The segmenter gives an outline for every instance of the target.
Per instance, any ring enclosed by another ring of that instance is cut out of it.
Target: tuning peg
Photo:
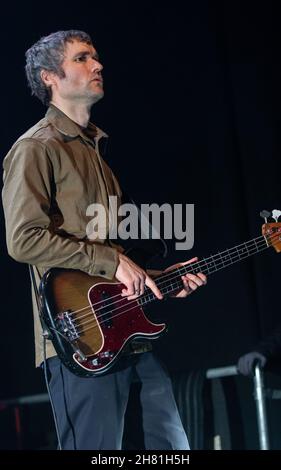
[[[266,210],[264,210],[260,212],[260,216],[265,219],[265,223],[267,223],[267,222],[268,217],[271,217],[272,213]]]
[[[272,217],[277,223],[278,221],[278,220],[281,214],[281,211],[279,210],[274,209],[272,212]]]

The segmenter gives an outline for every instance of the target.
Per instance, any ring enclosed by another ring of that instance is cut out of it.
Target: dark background
[[[262,220],[258,213],[263,209],[281,209],[280,160],[280,25],[276,2],[231,1],[227,2],[199,0],[165,6],[146,6],[144,2],[101,3],[95,1],[64,5],[30,2],[17,9],[8,6],[2,17],[0,36],[2,48],[1,86],[2,96],[1,154],[3,158],[17,137],[42,117],[46,110],[37,99],[31,96],[24,75],[24,52],[41,37],[60,29],[82,29],[90,34],[104,66],[105,98],[94,107],[92,120],[111,136],[107,160],[124,187],[138,203],[195,203],[195,241],[193,249],[187,252],[176,251],[170,241],[168,259],[155,261],[155,266],[164,266],[196,256],[203,257],[260,235]],[[273,250],[264,253],[209,277],[208,285],[184,301],[170,300],[160,307],[170,326],[168,335],[157,342],[156,350],[173,374],[234,364],[242,353],[247,352],[279,323],[280,260]],[[1,216],[1,306],[2,328],[0,352],[1,356],[1,379],[0,400],[45,391],[40,371],[34,369],[33,332],[29,281],[27,267],[9,259],[5,245],[4,220]]]

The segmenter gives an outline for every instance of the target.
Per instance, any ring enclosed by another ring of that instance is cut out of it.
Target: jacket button
[[[101,270],[98,272],[102,275],[105,275],[107,273],[103,270]]]

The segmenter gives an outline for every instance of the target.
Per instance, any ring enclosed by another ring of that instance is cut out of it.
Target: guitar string
[[[77,331],[77,334],[86,333],[84,332],[91,330],[89,329],[97,328],[104,323],[108,322],[109,321],[108,319],[100,322],[98,321],[97,323],[95,320],[95,324],[86,328],[82,328],[82,330],[81,331]],[[112,318],[109,319],[112,319],[124,314],[130,311],[135,309],[136,307],[140,307],[143,305],[133,305],[132,307],[121,312],[110,317]],[[92,321],[96,319],[93,316],[92,320],[88,320],[88,321],[83,323],[84,325],[92,322]],[[137,299],[134,300],[127,304],[128,305],[132,304],[137,302]],[[217,271],[224,268],[226,266],[222,266],[215,271]],[[267,246],[264,247],[264,248],[259,251],[263,251],[269,247]],[[239,259],[236,260],[239,261]]]
[[[141,306],[150,301],[156,299],[156,298],[152,292],[148,295],[149,299],[145,299],[145,302],[138,305],[135,303],[140,299],[138,298],[133,300],[124,305],[124,303],[116,308],[112,309],[112,310],[101,315],[97,315],[97,319],[99,320],[106,316],[107,318],[98,324],[109,321],[110,318],[115,318],[115,315],[111,315],[115,312],[123,308],[123,309],[130,305],[130,304],[134,304],[134,307]],[[92,309],[91,311],[89,307],[90,313],[84,316],[90,317],[92,318],[86,321],[80,322],[78,326],[80,327],[89,323],[96,320],[94,319]],[[177,276],[173,278],[177,280],[174,285],[172,283],[173,291],[177,288],[182,286],[182,281],[179,280]],[[225,264],[221,261],[213,272],[225,268]],[[237,254],[232,264],[242,259],[238,255]],[[171,286],[166,287],[167,291],[163,294],[169,293]],[[246,256],[248,257],[258,252],[254,251]],[[261,251],[268,248],[266,245]],[[122,313],[128,312],[127,310],[123,310]],[[243,259],[247,259],[245,257]],[[99,312],[94,312],[97,313]],[[76,318],[75,321],[76,323]]]
[[[186,273],[194,272],[195,270],[193,269],[187,272],[184,270],[189,266],[193,268],[197,266],[198,272],[201,267],[211,263],[207,260],[212,260],[216,263],[216,258],[220,258],[224,255],[231,256],[231,252],[234,252],[236,254],[238,248],[246,245],[256,243],[254,244],[268,243],[264,235],[263,235],[256,238],[240,244],[234,247],[215,254],[196,262],[188,264],[167,272],[162,273],[161,275],[157,277],[156,282],[161,281],[158,285],[161,285],[162,281],[167,282],[167,280],[171,280],[171,273],[181,270]],[[100,304],[104,304],[104,300],[88,305],[69,314],[70,316],[89,309],[91,307],[96,308]],[[121,297],[120,301],[125,299],[131,295],[123,296],[119,293],[115,295],[107,298],[106,301],[112,300],[117,298],[115,297]],[[151,291],[148,287],[144,287],[146,292],[137,298],[141,298]],[[277,234],[275,234],[270,237],[276,238]],[[177,272],[176,277],[182,274]],[[107,304],[106,307],[107,309],[111,304]],[[79,319],[83,317],[83,316],[76,318]],[[116,302],[116,301],[111,303],[116,303]],[[100,308],[105,308],[104,306]],[[96,310],[97,312],[100,310]]]
[[[98,317],[99,320],[103,317],[109,314],[111,319],[122,314],[124,314],[134,308],[141,306],[138,301],[140,299],[133,299],[135,300],[131,301],[125,305],[120,306]],[[91,312],[90,317],[91,315],[91,320],[86,321],[79,324],[78,327],[82,327],[87,324],[91,323],[93,321],[97,322],[93,316],[93,312]],[[220,267],[218,267],[212,272],[222,269],[226,267],[223,261],[223,259],[220,263]],[[236,255],[236,259],[229,264],[228,265],[232,264],[242,259],[241,258],[239,255]],[[121,309],[119,308],[125,308],[127,309],[121,312],[117,314],[112,315],[112,313],[117,311]],[[149,298],[152,295],[152,298],[150,298],[145,302],[149,301],[154,300],[157,298],[153,295],[155,294],[149,294]],[[243,259],[248,257],[258,252],[256,250],[251,253],[248,253]],[[82,332],[83,331],[84,332],[91,328],[95,327],[99,327],[96,324],[91,327],[83,330],[79,332],[77,332],[78,334]],[[175,287],[180,287],[182,286],[182,282],[178,280]],[[108,317],[107,319],[100,322],[99,321],[99,325],[100,325],[105,322],[109,321]],[[267,244],[264,248],[263,248],[258,251],[263,251],[269,247]],[[128,309],[126,308],[133,303],[134,305],[133,307]],[[167,286],[166,288],[169,292],[170,285],[167,289]]]
[[[174,291],[178,288],[182,287],[182,281],[178,279],[180,274],[181,275],[184,268],[184,272],[195,272],[194,268],[196,266],[198,271],[204,271],[209,273],[214,272],[211,265],[215,266],[215,272],[221,265],[221,268],[228,265],[238,261],[252,255],[256,253],[260,248],[255,241],[255,246],[247,247],[247,252],[246,256],[239,252],[235,253],[235,256],[231,255],[230,257],[230,250],[228,250],[228,260],[224,257],[222,260],[221,253],[219,256],[215,256],[209,257],[213,260],[208,264],[205,259],[203,261],[184,266],[175,270],[176,275],[169,278],[170,284],[165,286],[165,291],[161,292],[165,295],[170,291]],[[111,315],[119,309],[124,309],[125,307],[124,303],[127,299],[123,297],[114,303],[107,304],[100,308],[95,311],[95,313],[98,317],[100,321],[105,315],[107,317]],[[79,323],[79,326],[96,320],[93,316],[93,312],[90,305],[87,308],[87,313],[74,319],[74,323]],[[140,304],[143,305],[154,298],[154,294],[151,292],[146,293],[142,295],[142,296],[132,300],[131,302],[136,303],[135,301],[138,300],[142,303]],[[114,304],[114,310],[108,311],[109,307]],[[177,282],[174,286],[172,282],[175,278]],[[166,282],[160,282],[159,287],[164,284],[164,286]],[[86,318],[91,316],[91,319],[87,321]],[[126,307],[130,305],[130,302],[126,304]],[[103,314],[101,314],[101,310],[105,310]],[[266,243],[265,248],[269,247]],[[229,258],[232,261],[229,264]],[[201,269],[198,268],[199,265],[201,265]],[[242,254],[243,258],[240,258]],[[116,304],[121,304],[119,306]],[[227,263],[225,266],[225,262]],[[82,321],[80,320],[85,319]]]
[[[247,257],[241,258],[239,254],[237,254],[237,248],[245,245],[246,244],[241,244],[236,247],[226,250],[222,252],[199,261],[193,263],[187,264],[170,272],[164,273],[157,278],[158,283],[158,287],[160,287],[167,282],[167,277],[169,281],[170,281],[179,277],[183,272],[186,273],[200,272],[203,268],[207,266],[207,274],[209,270],[208,266],[212,263],[216,264],[217,261],[216,258],[223,264],[225,260],[224,261],[221,259],[223,254],[227,253],[228,257],[232,259],[234,254],[230,252],[233,251],[236,257],[238,256],[239,259],[243,259]],[[71,312],[70,316],[75,314],[86,310],[89,311],[89,309],[93,307],[95,309],[95,313],[99,313],[103,309],[108,309],[111,305],[115,305],[126,300],[126,296],[122,296],[120,300],[113,302],[107,304],[98,309],[95,308],[98,304],[103,303],[104,305],[104,300],[96,303],[96,304],[91,304],[81,309]],[[254,251],[250,255],[254,254],[257,250],[258,245],[262,243],[267,243],[263,235],[262,236],[245,243],[255,243],[254,247],[247,248],[251,250],[254,248]],[[147,287],[145,290],[146,292],[136,299],[132,300],[143,299],[147,295],[154,295]],[[122,295],[120,293],[114,296],[106,298],[106,302]],[[77,321],[91,314],[87,313],[76,318],[75,321]],[[176,272],[176,276],[170,276],[175,272]],[[208,262],[209,259],[212,262]],[[260,240],[257,242],[258,238]],[[188,270],[186,269],[191,268]]]

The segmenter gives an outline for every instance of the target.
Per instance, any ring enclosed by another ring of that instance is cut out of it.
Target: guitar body
[[[106,281],[102,278],[90,276],[80,271],[54,268],[50,270],[43,276],[39,289],[42,308],[42,318],[50,334],[52,342],[60,359],[71,371],[80,376],[89,377],[101,375],[109,371],[112,367],[117,365],[118,360],[125,346],[134,339],[157,339],[166,328],[165,324],[154,324],[146,317],[138,299],[128,301],[126,297],[121,297],[121,293],[124,286],[116,280]]]

